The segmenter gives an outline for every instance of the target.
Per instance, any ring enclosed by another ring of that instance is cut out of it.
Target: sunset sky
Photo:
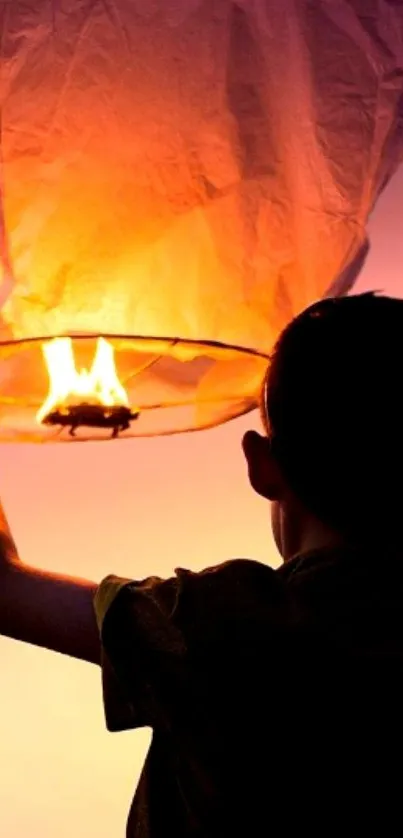
[[[240,446],[243,431],[259,422],[254,414],[215,430],[164,439],[124,441],[116,444],[36,447],[1,447],[1,494],[23,559],[30,564],[99,580],[110,571],[137,579],[151,574],[170,575],[176,565],[198,569],[231,557],[248,556],[275,565],[278,561],[269,530],[267,507],[248,487]],[[123,835],[130,800],[143,762],[150,735],[148,731],[112,735],[105,732],[98,668],[1,638],[0,791],[0,834],[12,838],[109,838]],[[371,222],[372,252],[356,290],[374,288],[403,297],[402,260],[403,173],[401,169],[382,198]]]

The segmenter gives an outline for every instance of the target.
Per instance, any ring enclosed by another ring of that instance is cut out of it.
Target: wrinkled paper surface
[[[269,353],[280,330],[292,316],[321,295],[346,292],[366,251],[366,222],[379,194],[403,156],[403,3],[385,0],[167,0],[12,0],[0,0],[1,138],[0,336],[2,341],[75,332],[91,332],[218,341]],[[26,378],[12,359],[0,361],[0,387],[9,399],[23,403],[27,390]],[[241,388],[243,401],[256,402],[256,376],[245,377]],[[182,391],[175,364],[170,373],[170,387]],[[164,401],[162,376],[159,397]]]

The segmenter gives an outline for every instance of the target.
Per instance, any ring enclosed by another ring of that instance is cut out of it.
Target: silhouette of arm
[[[0,504],[0,634],[93,663],[100,663],[101,647],[93,603],[97,583],[44,571],[24,565],[20,559],[4,512]]]

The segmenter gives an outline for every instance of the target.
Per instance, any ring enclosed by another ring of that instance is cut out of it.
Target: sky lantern
[[[0,441],[67,441],[161,434],[210,427],[255,407],[273,343],[286,322],[309,303],[327,294],[347,293],[367,253],[366,223],[379,194],[399,164],[403,151],[403,4],[386,0],[238,0],[23,0],[0,1]]]

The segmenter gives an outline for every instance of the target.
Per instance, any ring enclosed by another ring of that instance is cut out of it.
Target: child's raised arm
[[[19,640],[46,648],[93,663],[100,663],[100,642],[93,604],[93,600],[97,587],[96,583],[28,567],[21,562],[3,509],[0,503],[0,634]]]

